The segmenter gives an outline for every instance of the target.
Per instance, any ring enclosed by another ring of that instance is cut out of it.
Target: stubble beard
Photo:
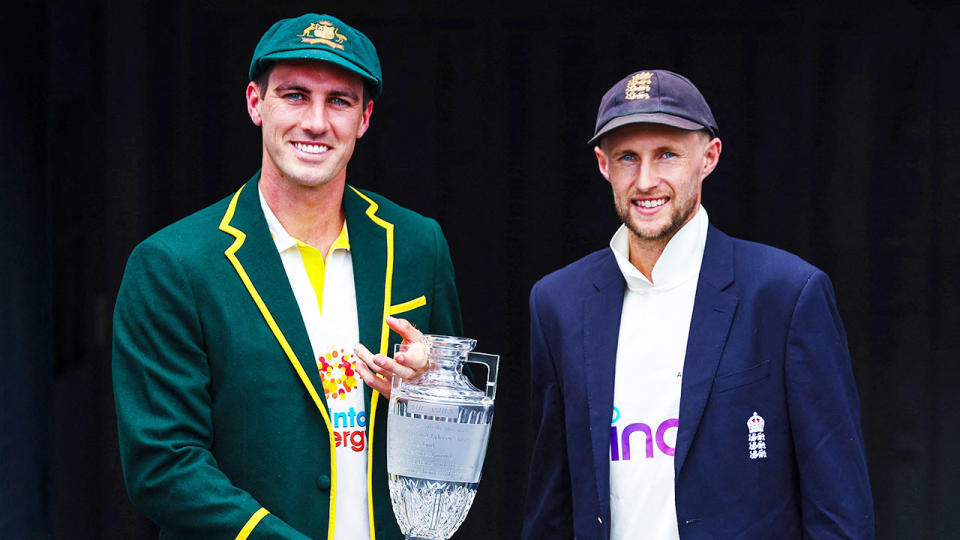
[[[275,155],[269,152],[270,167],[272,171],[282,183],[294,188],[311,190],[323,188],[328,185],[343,172],[347,165],[337,168],[336,164],[326,163],[314,166],[298,162],[293,151],[286,155],[282,153]],[[269,151],[264,149],[265,154]]]
[[[619,201],[615,204],[616,210],[621,221],[633,235],[643,242],[656,243],[666,243],[691,217],[699,206],[696,197],[691,197],[684,207],[678,207],[672,212],[669,222],[658,230],[650,231],[643,231],[632,219],[632,205],[628,196],[624,201]]]

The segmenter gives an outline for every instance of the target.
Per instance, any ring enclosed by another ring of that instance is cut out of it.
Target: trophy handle
[[[471,363],[484,364],[487,368],[486,398],[493,400],[496,394],[496,386],[498,371],[499,356],[490,354],[474,352],[469,352],[466,362]]]

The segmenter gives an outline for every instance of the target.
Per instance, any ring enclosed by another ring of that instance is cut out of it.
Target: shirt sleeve
[[[128,493],[134,505],[169,534],[178,537],[206,538],[307,538],[265,509],[248,493],[234,485],[219,468],[211,449],[213,438],[209,368],[204,346],[200,319],[187,273],[171,249],[154,239],[138,246],[129,259],[118,295],[114,316],[113,355],[113,379],[122,469]]]

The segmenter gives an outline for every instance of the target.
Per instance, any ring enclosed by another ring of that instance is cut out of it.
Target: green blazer
[[[161,527],[161,538],[333,538],[337,479],[332,427],[316,363],[300,312],[263,214],[257,191],[258,173],[232,196],[157,232],[135,248],[128,261],[114,311],[113,372],[122,466],[128,492],[135,505]],[[448,246],[437,223],[374,194],[346,186],[343,202],[349,233],[357,300],[360,341],[371,350],[387,354],[400,339],[385,324],[386,315],[404,316],[425,333],[462,335],[462,325]],[[387,484],[385,444],[387,401],[366,387],[368,455],[367,488],[371,538],[402,538],[393,516]]]

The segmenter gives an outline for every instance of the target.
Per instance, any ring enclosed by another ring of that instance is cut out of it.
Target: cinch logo
[[[331,409],[329,409],[331,419],[334,429],[334,433],[335,447],[346,447],[349,443],[350,449],[356,452],[360,452],[364,450],[366,441],[366,434],[365,429],[353,430],[348,428],[366,428],[366,416],[364,411],[357,413],[352,406],[348,411],[343,411],[335,412]]]
[[[631,435],[637,432],[645,434],[645,458],[654,458],[654,440],[657,447],[664,455],[675,456],[675,448],[668,445],[664,438],[668,429],[678,427],[678,419],[672,418],[661,422],[654,432],[650,425],[643,423],[630,423],[619,434],[617,425],[612,425],[610,443],[611,461],[631,460]],[[614,406],[614,413],[612,424],[616,424],[620,416],[619,410]]]

